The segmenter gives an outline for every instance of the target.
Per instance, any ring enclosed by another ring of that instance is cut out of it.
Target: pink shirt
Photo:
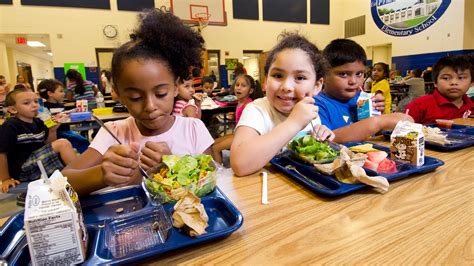
[[[187,118],[179,116],[175,116],[175,122],[168,131],[156,136],[143,136],[137,128],[134,117],[129,117],[125,119],[106,123],[107,127],[114,133],[123,144],[128,144],[134,142],[139,143],[141,148],[149,141],[158,142],[166,142],[172,153],[181,156],[187,154],[198,154],[202,153],[212,145],[214,141],[204,124],[201,120],[194,118]],[[119,144],[105,129],[101,128],[92,142],[89,147],[94,149],[103,155],[111,145]]]
[[[247,98],[247,99],[241,106],[237,106],[236,111],[236,117],[235,115],[236,120],[236,124],[238,124],[239,121],[243,111],[247,104],[253,101],[251,98]]]
[[[191,107],[195,108],[196,113],[198,112],[198,108],[194,104],[190,104],[185,101],[181,100],[179,100],[175,102],[173,110],[173,115],[181,116],[183,115],[182,113],[183,109],[184,109],[188,106],[193,106]]]

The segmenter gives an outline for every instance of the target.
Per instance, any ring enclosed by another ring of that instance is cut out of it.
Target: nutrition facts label
[[[29,230],[32,247],[30,247],[30,251],[33,250],[34,255],[37,260],[38,264],[48,264],[53,263],[59,265],[78,263],[82,261],[81,253],[80,240],[73,222],[73,213],[67,213],[57,214],[28,221]]]

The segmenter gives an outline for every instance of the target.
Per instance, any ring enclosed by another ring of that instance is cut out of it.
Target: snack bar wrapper
[[[360,120],[375,116],[380,116],[381,112],[375,109],[373,106],[372,98],[373,98],[375,94],[371,93],[361,92],[357,101],[357,115],[359,120]]]
[[[69,184],[64,176],[57,169],[50,178],[48,182],[42,179],[31,182],[28,186],[25,208],[24,223],[32,265],[68,265],[80,263],[84,261],[86,256],[88,235],[84,223],[78,195]]]
[[[423,126],[420,124],[409,122],[411,121],[403,120],[398,122],[396,126],[391,135],[391,140],[390,155],[392,159],[401,161],[409,163],[413,165],[420,166],[424,165],[425,147],[425,140],[423,130]]]
[[[191,191],[187,191],[177,203],[175,204],[174,209],[175,210],[172,216],[173,220],[173,226],[177,228],[183,228],[188,231],[190,236],[197,236],[206,233],[206,229],[208,226],[208,216],[204,208],[203,204],[201,204],[200,198],[194,195]]]

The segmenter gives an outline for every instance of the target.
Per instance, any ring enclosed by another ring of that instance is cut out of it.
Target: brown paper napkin
[[[205,233],[208,226],[208,216],[204,208],[203,204],[201,204],[200,198],[194,195],[191,191],[187,191],[177,203],[175,204],[174,209],[175,210],[172,216],[173,220],[173,226],[177,228],[182,228],[189,232],[189,236],[194,236],[201,235]]]

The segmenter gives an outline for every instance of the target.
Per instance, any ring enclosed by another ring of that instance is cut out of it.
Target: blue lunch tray
[[[89,238],[87,257],[83,265],[112,264],[118,264],[129,263],[152,258],[164,253],[186,247],[227,237],[241,226],[243,222],[243,216],[218,187],[208,195],[201,199],[209,218],[207,233],[196,237],[190,237],[179,229],[173,227],[169,232],[167,240],[162,244],[158,244],[142,251],[123,257],[114,257],[105,242],[105,230],[103,226],[105,220],[121,215],[148,208],[153,208],[153,203],[149,201],[142,188],[137,186],[126,188],[89,196],[81,200],[81,207],[83,211],[84,221],[88,230]],[[16,233],[22,230],[24,215],[23,211],[11,217],[0,229],[0,254],[9,245]],[[9,265],[26,265],[30,263],[30,257],[26,237],[24,237],[7,258]],[[163,205],[170,218],[173,211],[174,203]],[[123,212],[117,213],[117,208],[123,208]]]
[[[341,182],[334,177],[323,174],[317,170],[314,166],[308,164],[302,163],[297,160],[293,159],[287,151],[281,154],[276,156],[271,160],[271,164],[275,166],[289,177],[301,183],[313,192],[320,195],[327,196],[341,196],[369,186],[361,183],[353,184],[349,184]],[[425,164],[422,166],[416,166],[409,164],[396,161],[397,168],[398,172],[391,174],[379,174],[372,170],[364,168],[368,176],[373,176],[380,175],[386,177],[388,181],[393,181],[401,179],[413,174],[425,173],[433,170],[440,166],[444,165],[444,162],[433,157],[425,156]],[[389,148],[377,144],[373,144],[374,148],[390,153]],[[366,143],[367,142],[352,142],[343,144],[348,147]],[[286,167],[293,166],[298,172]]]
[[[461,125],[453,124],[451,129],[439,128],[443,131],[448,133],[447,137],[448,139],[454,142],[450,144],[444,145],[428,141],[425,141],[425,147],[429,149],[440,151],[451,151],[466,148],[474,145],[474,127],[470,126]],[[390,140],[390,138],[392,131],[381,131],[381,135],[382,134],[386,140]],[[426,124],[425,126],[433,127],[437,127],[437,124]]]

